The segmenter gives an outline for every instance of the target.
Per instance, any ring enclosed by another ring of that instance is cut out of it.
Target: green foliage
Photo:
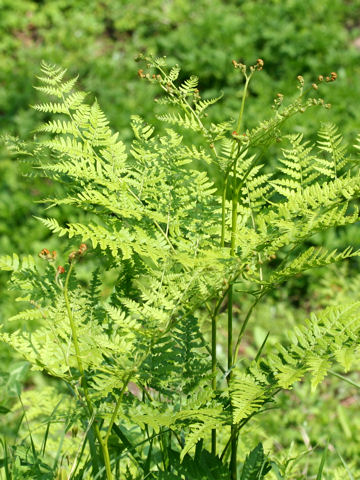
[[[245,461],[240,478],[242,480],[263,479],[269,471],[271,467],[264,454],[263,447],[260,442],[257,447],[250,452]]]
[[[242,96],[239,80],[232,70],[231,59],[246,61],[262,57],[267,65],[263,80],[253,79],[247,96],[257,101],[248,102],[244,128],[252,128],[265,112],[270,112],[270,104],[275,93],[292,94],[292,82],[299,73],[312,81],[325,72],[337,71],[339,80],[337,86],[328,90],[326,96],[332,107],[330,121],[341,126],[347,143],[358,127],[358,108],[353,99],[359,96],[358,74],[359,56],[358,44],[359,30],[355,20],[359,9],[359,1],[332,0],[300,2],[293,1],[211,0],[189,1],[138,0],[113,2],[94,0],[73,2],[66,0],[37,1],[31,0],[2,1],[0,7],[0,58],[2,67],[0,73],[0,131],[29,139],[39,122],[39,113],[27,107],[38,102],[41,92],[32,88],[30,79],[37,75],[39,61],[55,62],[67,67],[73,75],[79,72],[82,89],[92,92],[104,109],[113,127],[121,133],[121,138],[127,146],[133,137],[128,118],[135,112],[141,112],[146,121],[159,126],[153,115],[153,89],[144,89],[138,78],[133,58],[139,52],[150,50],[156,55],[167,55],[171,63],[181,63],[183,70],[178,74],[181,83],[194,72],[201,72],[199,83],[202,94],[200,109],[212,98],[223,92],[223,101],[212,107],[212,118],[215,123],[235,116]],[[64,256],[68,247],[63,238],[50,237],[48,230],[33,217],[44,216],[42,198],[53,197],[64,198],[62,183],[52,183],[40,177],[35,178],[27,162],[18,162],[1,145],[0,153],[0,255],[37,253],[44,245]],[[317,111],[317,116],[305,113],[300,125],[297,119],[287,129],[308,138],[316,132],[320,121],[329,121],[328,112]],[[357,245],[358,239],[356,227],[347,229],[346,238],[339,238],[339,231],[325,232],[315,242],[342,250],[343,243]],[[8,274],[0,274],[0,317],[2,321],[18,312],[12,291],[6,291],[5,284]],[[82,223],[81,212],[65,202],[45,213],[63,226],[71,219],[72,223]],[[203,145],[192,145],[192,156],[202,162],[211,160]],[[13,361],[11,351],[4,346],[0,350],[1,363],[5,366]],[[215,167],[210,176],[218,189],[221,182],[221,174]],[[263,161],[268,165],[276,155],[266,154]],[[45,124],[51,119],[48,111],[41,114]],[[43,129],[54,130],[56,124]],[[20,175],[25,170],[29,176]]]
[[[270,292],[306,271],[358,256],[358,251],[345,244],[340,251],[309,245],[316,233],[358,222],[356,203],[360,194],[360,175],[333,124],[321,127],[318,146],[298,135],[288,135],[283,125],[299,113],[324,106],[324,100],[304,89],[300,78],[300,92],[292,101],[279,103],[272,116],[240,136],[229,120],[209,121],[204,110],[214,102],[202,99],[195,76],[178,82],[179,67],[169,68],[163,58],[141,57],[150,71],[139,74],[165,92],[160,108],[167,110],[157,118],[177,128],[154,128],[137,115],[132,118],[133,140],[129,149],[111,128],[97,101],[87,102],[85,94],[75,91],[76,78],[66,80],[66,70],[43,62],[37,88],[50,99],[34,105],[35,111],[51,114],[38,128],[33,142],[14,145],[39,175],[62,184],[61,193],[42,201],[51,206],[66,206],[76,213],[62,222],[53,216],[39,219],[58,238],[76,238],[77,247],[60,266],[55,253],[43,248],[38,259],[31,255],[20,259],[16,254],[0,257],[0,269],[10,273],[10,285],[22,307],[12,319],[22,325],[9,332],[3,329],[0,337],[36,370],[47,373],[69,392],[50,391],[54,410],[46,424],[42,443],[31,434],[24,443],[32,454],[25,459],[17,445],[5,466],[16,479],[18,465],[31,465],[23,473],[40,479],[42,474],[92,478],[219,478],[235,480],[238,476],[237,444],[240,434],[260,413],[265,416],[281,391],[290,389],[309,372],[312,392],[332,368],[348,371],[358,360],[359,302],[331,306],[311,316],[269,351],[264,342],[254,359],[238,360],[239,349],[253,310]],[[240,479],[264,478],[270,471],[270,465],[261,443],[244,458]],[[228,363],[225,368],[217,356],[217,320],[226,300],[228,311]],[[45,452],[46,438],[57,436],[52,424],[62,423],[64,434],[71,429],[79,429],[81,439],[66,450],[62,444]],[[231,340],[235,330],[231,322],[234,314],[233,289],[241,291],[251,302],[236,341]],[[245,77],[245,91],[236,130],[241,127],[248,85],[263,67],[260,59],[254,66],[235,65]],[[283,149],[276,169],[266,163],[266,153],[283,139],[290,141],[291,149]],[[65,395],[69,404],[65,415],[57,416],[57,405]],[[114,275],[110,293],[102,297],[105,275]],[[288,467],[277,459],[275,472]],[[211,344],[204,332],[211,322]],[[206,169],[209,163],[216,173],[213,179]],[[68,458],[68,465],[59,462],[59,456]]]
[[[220,108],[214,105],[213,114],[218,121],[236,115],[238,100],[241,96],[238,79],[232,72],[231,58],[247,60],[262,57],[267,65],[265,82],[254,79],[249,94],[258,101],[249,103],[246,127],[255,126],[258,115],[268,108],[275,92],[288,93],[293,80],[299,73],[313,80],[326,71],[337,70],[340,79],[339,86],[326,94],[333,107],[331,120],[351,134],[357,127],[358,112],[353,99],[359,94],[357,81],[359,60],[359,50],[355,47],[359,29],[354,20],[359,9],[358,0],[345,3],[341,0],[309,1],[305,4],[291,0],[280,2],[276,0],[256,2],[249,0],[201,0],[194,6],[191,0],[171,2],[152,0],[146,4],[141,0],[115,2],[94,0],[73,2],[66,0],[39,1],[19,0],[15,3],[7,0],[1,2],[0,37],[0,57],[2,68],[0,74],[0,126],[1,132],[26,137],[38,124],[37,115],[26,106],[37,103],[39,91],[34,91],[29,81],[37,72],[37,66],[41,60],[58,63],[80,74],[82,88],[95,94],[116,130],[122,132],[122,139],[128,143],[132,135],[128,121],[131,114],[140,111],[146,120],[153,122],[153,95],[139,85],[133,58],[139,51],[150,50],[156,55],[167,55],[172,61],[181,63],[185,71],[180,73],[182,81],[196,71],[201,72],[201,86],[205,104],[223,88],[225,96]],[[47,233],[32,217],[40,214],[41,207],[32,200],[39,200],[39,191],[46,195],[44,182],[28,182],[19,175],[15,163],[3,149],[0,161],[1,192],[0,197],[0,213],[1,251],[8,254],[15,250],[27,254],[22,238],[28,238],[34,253],[41,248],[41,240],[48,238]],[[308,115],[301,127],[296,125],[296,131],[314,133],[320,120]],[[56,211],[57,219],[64,221],[69,213]],[[320,119],[329,121],[327,115],[319,113]],[[193,45],[202,45],[200,50]]]

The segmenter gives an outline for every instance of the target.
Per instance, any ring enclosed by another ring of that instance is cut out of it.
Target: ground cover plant
[[[50,98],[33,107],[49,116],[38,128],[34,142],[9,141],[10,147],[32,167],[28,171],[62,184],[62,194],[43,200],[49,206],[73,206],[65,223],[44,214],[40,220],[64,244],[58,253],[44,245],[38,256],[2,256],[0,268],[11,273],[10,284],[23,308],[11,319],[23,325],[11,333],[3,331],[0,337],[26,360],[7,381],[19,398],[17,407],[23,410],[10,445],[3,441],[2,475],[6,478],[79,478],[176,479],[222,478],[226,479],[303,478],[294,468],[304,455],[284,456],[264,449],[261,441],[245,452],[241,447],[245,437],[257,438],[250,425],[271,418],[281,392],[291,390],[300,380],[315,390],[329,372],[354,385],[345,375],[358,360],[359,301],[338,302],[310,316],[274,345],[268,332],[251,355],[243,355],[243,343],[254,312],[272,292],[309,269],[324,267],[360,255],[348,244],[336,250],[312,246],[313,237],[327,230],[350,225],[358,221],[359,172],[355,156],[348,153],[335,124],[321,124],[316,145],[297,133],[289,134],[285,126],[292,118],[313,109],[329,108],[321,93],[337,79],[336,72],[320,73],[309,85],[298,75],[297,94],[289,98],[279,93],[274,97],[272,117],[260,121],[252,130],[243,128],[249,86],[254,76],[261,76],[264,63],[260,58],[251,67],[234,60],[233,65],[243,86],[237,121],[212,122],[209,107],[221,99],[203,99],[195,76],[179,81],[179,66],[168,66],[164,58],[140,57],[138,76],[164,92],[156,98],[163,127],[154,128],[137,115],[132,118],[134,139],[129,150],[110,126],[97,101],[88,103],[85,94],[76,88],[76,78],[66,78],[66,70],[44,63],[36,88]],[[54,379],[40,391],[32,390],[20,395],[19,380],[28,364]],[[324,442],[319,464],[309,475],[323,479],[329,447]],[[349,478],[355,478],[359,464],[338,452]],[[226,360],[218,355],[219,334],[226,328]],[[234,298],[246,298],[247,311],[239,317]],[[267,163],[268,153],[278,146],[276,162]],[[343,472],[330,471],[327,478],[338,478]]]

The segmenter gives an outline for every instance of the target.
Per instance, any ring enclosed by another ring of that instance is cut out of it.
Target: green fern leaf
[[[244,463],[240,478],[240,480],[262,480],[267,474],[271,469],[271,465],[264,453],[263,447],[260,442],[247,456]]]
[[[230,384],[230,393],[233,409],[233,422],[238,423],[243,419],[260,409],[266,399],[266,388],[256,382],[252,376],[236,371],[234,371]]]

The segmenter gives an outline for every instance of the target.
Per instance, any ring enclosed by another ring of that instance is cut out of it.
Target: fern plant
[[[288,119],[311,109],[327,105],[316,95],[320,84],[335,81],[335,72],[306,89],[302,76],[298,77],[299,94],[289,102],[279,93],[274,101],[274,115],[251,129],[244,129],[244,112],[252,77],[264,68],[261,58],[251,67],[232,61],[245,80],[238,121],[226,120],[217,124],[209,122],[206,109],[221,98],[202,99],[196,76],[179,82],[180,67],[168,68],[164,58],[139,57],[145,64],[138,76],[158,85],[165,94],[156,100],[165,111],[157,117],[170,126],[158,131],[138,116],[132,117],[133,141],[129,150],[111,129],[97,101],[86,103],[86,94],[75,90],[77,78],[65,80],[66,70],[43,63],[37,89],[53,99],[33,107],[49,119],[38,127],[34,143],[16,146],[33,166],[33,171],[63,185],[64,197],[45,199],[49,206],[66,204],[83,213],[81,222],[70,219],[64,224],[45,216],[39,219],[55,236],[76,238],[77,245],[65,261],[44,247],[37,259],[30,256],[19,259],[16,254],[0,258],[0,269],[11,272],[10,287],[18,292],[18,300],[24,306],[15,317],[25,327],[10,334],[2,332],[0,337],[36,369],[46,373],[68,387],[68,415],[49,415],[42,448],[37,443],[34,433],[30,435],[33,460],[37,465],[36,476],[51,471],[53,476],[40,478],[209,479],[254,480],[266,477],[274,465],[260,444],[238,462],[238,437],[253,417],[272,407],[280,390],[290,388],[308,374],[313,390],[336,364],[347,372],[357,357],[360,328],[359,303],[329,307],[289,333],[288,341],[267,352],[265,339],[255,358],[239,359],[239,350],[254,309],[272,290],[308,269],[327,265],[360,255],[348,245],[340,252],[309,246],[312,236],[328,229],[358,222],[357,199],[360,195],[360,175],[334,124],[321,126],[318,145],[312,145],[299,134],[288,135],[283,128]],[[51,453],[44,454],[47,439],[58,435],[62,424],[64,432],[74,432],[73,445],[59,451],[50,469]],[[219,315],[227,309],[227,362],[224,366],[217,357]],[[248,313],[238,322],[234,322],[234,300],[239,290],[253,300]],[[6,463],[7,478],[18,478],[23,459],[17,449]],[[282,147],[276,168],[268,167],[269,149],[281,142]],[[112,274],[111,294],[103,299],[102,290],[107,270]],[[37,324],[31,335],[27,328],[28,321]],[[87,289],[79,273],[88,277]]]

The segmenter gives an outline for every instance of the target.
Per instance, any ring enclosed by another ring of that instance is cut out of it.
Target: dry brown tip
[[[79,249],[79,253],[81,254],[85,253],[88,248],[86,244],[85,243],[81,243],[83,244],[80,244]]]
[[[68,259],[69,262],[71,263],[76,257],[78,253],[77,251],[74,251],[70,253]]]

